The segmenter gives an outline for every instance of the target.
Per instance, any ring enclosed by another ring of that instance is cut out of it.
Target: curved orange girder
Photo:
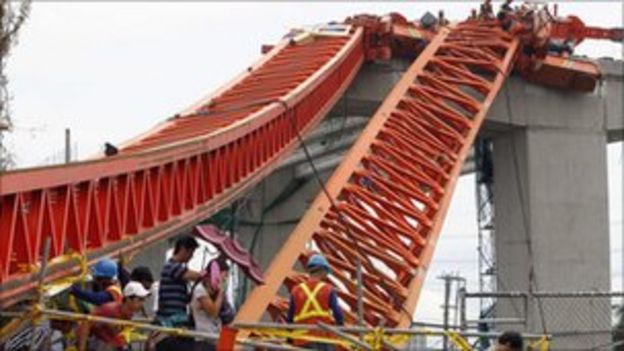
[[[383,319],[386,326],[405,327],[409,325],[462,164],[491,104],[513,65],[519,41],[492,22],[468,21],[450,29],[442,28],[396,85],[326,185],[328,194],[319,194],[265,273],[266,283],[254,289],[237,315],[236,322],[258,321],[267,310],[275,320],[283,318],[288,301],[279,295],[283,285],[289,288],[303,279],[304,274],[296,269],[297,262],[304,264],[309,248],[323,252],[333,266],[331,281],[336,285],[340,299],[348,306],[347,322],[354,323],[357,309],[355,274],[358,255],[363,268],[364,316],[367,324],[378,325]]]
[[[0,175],[0,306],[8,306],[27,296],[34,288],[34,278],[41,255],[42,243],[49,237],[51,242],[50,259],[73,251],[83,254],[92,262],[102,256],[135,251],[153,242],[167,237],[211,215],[257,183],[276,166],[281,158],[297,146],[297,134],[311,130],[330,109],[348,86],[364,60],[363,29],[352,29],[343,36],[315,37],[313,41],[297,44],[286,39],[246,72],[208,98],[123,146],[118,155],[65,165],[11,171]],[[49,281],[76,271],[77,267],[73,265],[50,267]]]

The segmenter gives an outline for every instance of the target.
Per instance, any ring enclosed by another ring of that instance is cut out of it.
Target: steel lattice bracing
[[[363,265],[364,307],[366,323],[377,325],[383,318],[388,326],[408,326],[417,301],[461,166],[493,100],[511,68],[518,46],[518,41],[492,23],[471,21],[457,25],[454,29],[442,29],[410,67],[373,117],[356,143],[326,185],[331,201],[323,192],[319,195],[273,261],[266,274],[266,284],[255,289],[240,310],[236,321],[257,321],[267,309],[274,318],[282,318],[288,303],[279,293],[282,285],[289,287],[304,277],[296,268],[297,261],[303,263],[310,244],[327,256],[334,269],[332,278],[339,291],[339,297],[351,308],[347,313],[347,321],[354,322],[356,302],[355,269],[358,255]]]
[[[62,166],[46,167],[4,173],[0,178],[0,305],[9,305],[33,289],[34,267],[40,260],[42,243],[50,237],[52,258],[71,252],[87,255],[91,262],[104,255],[141,249],[211,215],[255,184],[278,165],[280,158],[297,146],[297,134],[309,131],[325,116],[349,84],[364,60],[363,29],[352,29],[341,36],[319,37],[299,44],[285,40],[234,81],[197,105],[122,147],[119,155]],[[52,280],[67,274],[77,266],[52,267],[47,279]]]

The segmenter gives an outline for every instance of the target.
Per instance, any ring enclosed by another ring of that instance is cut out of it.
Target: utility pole
[[[444,331],[448,331],[457,327],[458,321],[458,311],[460,296],[459,290],[465,289],[466,279],[456,274],[446,273],[437,278],[444,281],[444,304],[442,305],[443,311],[443,325]],[[443,350],[449,350],[449,342],[448,338],[445,334],[443,337]],[[450,310],[454,311],[453,321],[454,321],[453,325],[450,324]],[[455,303],[451,305],[451,297],[454,297]]]
[[[449,319],[450,299],[451,277],[450,275],[445,275],[440,278],[444,280],[444,294],[443,317],[443,321],[444,331],[449,331]],[[448,350],[448,337],[444,334],[443,341],[443,350]]]
[[[69,128],[65,128],[65,163],[67,164],[71,162],[71,133]]]

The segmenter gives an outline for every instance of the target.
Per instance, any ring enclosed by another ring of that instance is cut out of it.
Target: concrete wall
[[[559,128],[530,127],[515,129],[494,139],[494,189],[496,241],[495,245],[499,291],[610,291],[608,205],[606,162],[606,134],[600,131]],[[551,333],[574,330],[609,330],[611,323],[610,302],[605,299],[553,299],[529,300],[526,331],[539,333],[545,330]],[[610,334],[555,338],[553,345],[556,349],[582,349],[610,341]],[[498,299],[496,317],[525,317],[520,300]]]

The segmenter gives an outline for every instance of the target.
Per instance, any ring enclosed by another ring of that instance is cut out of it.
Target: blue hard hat
[[[319,254],[313,254],[309,259],[307,263],[307,268],[309,269],[318,268],[322,268],[328,271],[329,272],[331,272],[331,268],[328,261],[327,260],[323,255]]]
[[[105,258],[99,261],[92,267],[91,272],[94,277],[99,277],[112,279],[117,276],[118,270],[117,263],[111,259]]]

